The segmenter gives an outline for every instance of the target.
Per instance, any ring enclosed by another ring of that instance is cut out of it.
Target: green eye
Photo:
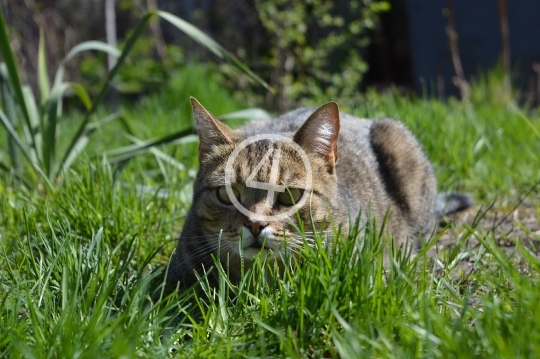
[[[291,206],[295,204],[299,201],[302,196],[304,191],[302,189],[294,188],[288,188],[283,192],[279,193],[278,198],[278,202],[283,205],[287,206]]]
[[[217,188],[216,194],[219,200],[223,203],[228,204],[232,204],[232,201],[227,191],[226,186],[222,186]],[[233,193],[237,200],[239,200],[240,196],[239,192],[235,187],[231,187]]]

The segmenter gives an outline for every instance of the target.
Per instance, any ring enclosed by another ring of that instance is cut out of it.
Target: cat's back
[[[284,114],[272,120],[256,120],[248,123],[240,129],[249,133],[276,133],[291,134],[298,130],[314,112],[316,108],[300,108]],[[368,135],[372,120],[363,119],[344,113],[340,112],[340,139],[346,139],[350,141],[362,141]]]

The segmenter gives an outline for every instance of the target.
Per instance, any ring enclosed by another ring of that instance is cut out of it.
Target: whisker
[[[201,235],[199,236],[188,236],[184,238],[201,238],[210,237],[207,235]],[[219,234],[209,235],[212,236],[218,236],[221,234],[217,233]]]
[[[314,239],[309,237],[297,236],[298,237],[287,238],[287,241],[291,241],[300,243],[307,242],[315,243],[317,241]]]
[[[184,242],[188,242],[194,244],[206,242],[212,242],[224,237],[224,235],[210,235],[212,236],[207,236],[187,237],[180,237],[179,240]]]
[[[200,248],[196,248],[188,253],[184,253],[183,261],[175,265],[173,269],[177,269],[187,262],[213,253],[220,257],[221,254],[239,251],[239,241],[224,240],[225,233],[221,232],[209,235],[187,236],[180,236],[179,240],[183,242],[192,245],[203,244]],[[300,234],[295,234],[281,237],[283,241],[277,240],[279,247],[273,250],[281,252],[288,251],[296,255],[300,254],[305,245],[307,245],[312,248],[316,246],[318,241],[313,237],[322,235],[323,243],[331,248],[331,242],[324,240],[335,231],[331,229],[318,231],[306,231]],[[231,236],[232,239],[238,236]],[[281,236],[275,236],[279,239]]]
[[[219,243],[213,243],[210,245],[199,248],[191,252],[185,257],[183,261],[174,266],[174,270],[178,268],[185,263],[199,256],[201,256],[205,254],[215,253],[218,248],[219,247],[227,249],[229,249],[228,251],[233,248],[232,245],[224,241],[225,242]]]
[[[223,234],[214,234],[212,235],[194,236],[180,236],[181,239],[185,238],[188,239],[194,239],[198,240],[203,239],[213,239],[218,238],[223,236]]]

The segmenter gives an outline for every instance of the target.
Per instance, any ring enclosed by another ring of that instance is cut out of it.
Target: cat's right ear
[[[213,147],[225,144],[229,144],[232,143],[233,131],[231,128],[221,122],[216,118],[197,101],[194,97],[190,97],[197,130],[200,141],[199,150],[199,162],[205,157],[205,155],[211,152]]]
[[[326,161],[329,172],[333,172],[335,164],[338,158],[338,150],[337,146],[340,127],[339,108],[337,102],[330,102],[321,106],[312,114],[295,134],[293,140],[306,150],[315,153]]]

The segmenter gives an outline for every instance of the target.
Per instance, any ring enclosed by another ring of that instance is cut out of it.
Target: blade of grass
[[[164,161],[174,167],[178,170],[181,171],[185,170],[185,166],[181,163],[175,159],[164,152],[156,148],[151,147],[149,150],[156,158]],[[138,145],[142,145],[145,141],[141,140],[134,136],[126,134],[125,137],[127,138],[135,144]]]
[[[539,139],[540,139],[540,134],[539,130],[535,127],[526,115],[513,104],[511,104],[510,107],[513,111],[517,113],[519,117],[523,119],[525,122],[532,130]]]
[[[96,98],[92,103],[92,105],[85,115],[63,156],[61,162],[64,168],[69,168],[64,164],[72,162],[67,160],[69,158],[74,159],[78,154],[85,147],[89,140],[88,138],[89,134],[86,132],[86,128],[91,117],[101,102],[105,94],[109,87],[109,84],[112,80],[124,62],[127,56],[135,43],[140,36],[142,32],[152,15],[152,12],[144,16],[138,25],[128,38],[124,47],[116,64],[109,72],[106,80],[101,87]],[[55,176],[59,174],[56,172]]]
[[[74,83],[62,83],[66,64],[73,58],[83,52],[93,50],[105,52],[116,56],[120,56],[120,51],[115,47],[100,41],[87,41],[73,47],[63,60],[57,70],[54,81],[51,98],[49,98],[47,109],[48,111],[47,124],[44,126],[46,130],[46,138],[43,144],[44,162],[45,169],[50,178],[56,178],[62,168],[69,168],[72,162],[88,143],[88,138],[80,138],[84,135],[88,136],[94,131],[85,131],[88,121],[100,102],[105,92],[111,77],[105,82],[97,99],[92,103],[86,90],[80,84]],[[85,117],[70,145],[63,155],[59,165],[53,164],[55,151],[55,143],[48,142],[55,139],[58,112],[60,108],[58,104],[67,88],[71,88],[81,101],[87,110]],[[52,98],[54,95],[59,97]]]
[[[26,148],[13,127],[12,123],[9,120],[3,111],[0,108],[0,120],[8,132],[8,133],[26,157],[31,161],[30,156]]]
[[[104,155],[109,158],[114,157],[110,162],[115,163],[129,159],[140,153],[141,153],[153,147],[166,144],[171,143],[176,140],[180,139],[193,133],[193,128],[188,129],[179,131],[175,133],[155,139],[144,141],[138,144],[130,145],[106,152]]]
[[[45,139],[43,143],[44,164],[45,170],[50,178],[56,178],[62,168],[69,168],[65,164],[70,164],[88,143],[88,139],[84,139],[79,143],[73,141],[69,149],[65,152],[59,165],[54,164],[55,146],[55,138],[57,123],[57,118],[61,109],[59,104],[65,91],[69,88],[77,95],[87,110],[87,114],[81,126],[74,139],[76,140],[85,133],[88,134],[94,131],[84,131],[84,128],[87,124],[91,113],[93,113],[99,101],[92,103],[86,90],[80,84],[74,83],[62,83],[66,64],[73,58],[83,52],[92,50],[101,51],[117,56],[120,56],[120,51],[115,47],[100,41],[88,41],[74,46],[62,61],[56,73],[51,96],[48,100],[47,105],[47,122],[44,126],[45,130]],[[76,146],[76,153],[70,156]]]
[[[100,120],[94,123],[89,124],[87,128],[87,131],[94,131],[102,127],[110,122],[117,120],[121,121],[125,118],[124,117],[121,113],[117,112],[107,116]]]
[[[110,115],[95,123],[90,124],[86,127],[85,131],[76,145],[65,160],[59,163],[59,167],[55,171],[55,176],[57,176],[61,170],[70,168],[73,162],[84,149],[89,142],[89,138],[93,132],[100,128],[106,124],[117,119],[121,119],[124,117],[119,113],[115,113]]]
[[[31,188],[31,183],[25,178],[20,175],[16,172],[12,174],[28,188]],[[1,161],[0,162],[0,170],[1,170],[7,173],[11,173],[11,171],[10,166],[9,166],[5,163]]]
[[[70,89],[74,92],[81,101],[87,110],[91,107],[91,100],[85,88],[78,83],[68,82],[54,87],[51,95],[47,103],[47,116],[46,139],[43,144],[44,164],[48,174],[51,179],[56,178],[62,168],[69,168],[72,162],[81,151],[86,147],[89,140],[81,142],[72,157],[68,157],[67,162],[55,163],[56,137],[57,119],[60,115],[59,111],[61,106],[60,101],[62,100],[64,92]],[[87,128],[86,135],[90,136],[100,125]],[[111,120],[118,118],[119,114],[113,114]]]

